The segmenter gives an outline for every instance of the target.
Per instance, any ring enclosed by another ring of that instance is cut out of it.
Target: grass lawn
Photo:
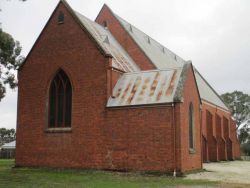
[[[156,176],[142,175],[135,173],[123,173],[102,171],[86,170],[69,170],[71,169],[63,170],[54,169],[38,168],[12,168],[14,165],[14,160],[0,160],[0,187],[9,188],[15,187],[22,188],[37,187],[35,188],[46,187],[58,187],[62,188],[64,187],[99,188],[110,188],[114,187],[121,188],[158,187],[166,187],[180,185],[186,185],[192,187],[196,185],[202,185],[215,186],[219,183],[214,182],[210,182],[205,180],[188,180],[181,178],[174,178],[166,176]]]

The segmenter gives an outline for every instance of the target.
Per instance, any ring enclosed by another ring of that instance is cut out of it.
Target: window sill
[[[195,154],[196,152],[196,150],[192,148],[189,148],[189,154]]]
[[[62,128],[48,128],[44,131],[47,133],[71,133],[72,132],[72,128],[70,127],[66,127]]]

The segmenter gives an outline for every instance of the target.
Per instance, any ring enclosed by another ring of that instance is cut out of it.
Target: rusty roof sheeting
[[[177,69],[161,70],[148,71],[144,71],[131,73],[125,73],[118,81],[113,90],[112,96],[109,98],[107,106],[110,107],[122,106],[141,105],[155,104],[164,103],[169,103],[174,101],[175,90],[176,90],[179,80],[181,74],[182,68]]]
[[[128,33],[134,40],[138,45],[141,48],[151,61],[156,67],[158,69],[163,69],[170,68],[181,67],[185,66],[186,62],[185,60],[184,60],[162,45],[129,23],[122,18],[115,14],[114,14],[119,21]],[[216,92],[200,74],[195,69],[195,75],[198,87],[198,89],[202,99],[203,99],[227,110],[228,110],[228,108],[220,98],[218,94]]]
[[[140,70],[138,66],[137,65],[122,47],[116,40],[113,36],[109,31],[109,30],[105,28],[97,23],[91,20],[79,13],[75,11],[74,11],[76,15],[79,19],[83,25],[94,38],[102,47],[105,50],[107,54],[111,54],[113,58],[112,61],[112,66],[115,68],[122,70],[126,72],[131,72],[138,71]]]

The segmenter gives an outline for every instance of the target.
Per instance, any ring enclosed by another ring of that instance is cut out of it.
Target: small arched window
[[[49,116],[48,121],[49,119],[48,126],[50,128],[71,127],[71,119],[72,99],[72,87],[70,81],[68,77],[64,71],[60,69],[55,76],[52,81],[50,86],[49,95],[49,108],[48,113],[49,111]]]
[[[189,129],[189,147],[190,149],[194,149],[194,129],[193,131],[194,125],[194,121],[193,117],[194,119],[193,105],[194,104],[190,103],[189,108],[189,123],[188,121],[189,127],[188,125]]]

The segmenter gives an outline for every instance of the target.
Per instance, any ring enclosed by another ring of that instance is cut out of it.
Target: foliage
[[[246,155],[250,156],[250,140],[247,140],[246,142],[241,145],[241,149]]]
[[[61,169],[32,168],[10,168],[14,165],[14,161],[10,160],[0,160],[0,187],[15,187],[22,188],[37,187],[35,188],[49,187],[53,188],[60,187],[88,188],[110,188],[114,187],[125,188],[153,187],[175,187],[178,185],[189,185],[189,187],[195,187],[195,185],[212,186],[219,183],[206,180],[191,180],[178,177],[179,178],[175,178],[163,175],[161,176],[146,175],[142,175],[139,173],[130,173],[122,172],[124,173],[103,171],[87,170]]]
[[[247,142],[250,137],[249,133],[249,129],[243,128],[241,128],[238,133],[238,138],[240,143],[242,144]]]
[[[21,49],[21,47],[19,42],[14,40],[11,35],[7,33],[2,31],[1,27],[0,29],[0,100],[5,97],[6,91],[6,85],[9,85],[10,88],[13,89],[18,86],[17,85],[17,80],[13,70],[15,70],[20,66],[24,59],[21,55],[20,57]],[[25,0],[18,0],[21,1],[27,1]],[[0,11],[2,11],[1,8]]]
[[[250,118],[250,96],[240,91],[235,91],[231,93],[226,93],[222,95],[221,96],[223,100],[228,106],[232,112],[232,114],[234,118],[236,121],[237,125],[239,125]]]
[[[250,96],[240,91],[235,91],[231,93],[226,93],[222,95],[221,96],[221,97],[226,104],[227,104],[230,109],[232,113],[232,115],[235,120],[237,125],[237,130],[240,126],[240,130],[238,131],[240,144],[241,143],[245,143],[250,137],[249,131],[250,131],[249,126],[250,128]]]
[[[20,57],[21,50],[21,47],[19,42],[14,40],[11,35],[7,34],[9,33],[3,32],[0,28],[0,101],[5,96],[6,90],[6,85],[9,85],[10,88],[13,89],[17,86],[17,82],[16,78],[15,73],[14,71],[20,66],[24,59],[21,55]]]
[[[16,134],[15,129],[12,129],[0,128],[0,146],[6,143],[8,143],[15,140],[16,136]]]

